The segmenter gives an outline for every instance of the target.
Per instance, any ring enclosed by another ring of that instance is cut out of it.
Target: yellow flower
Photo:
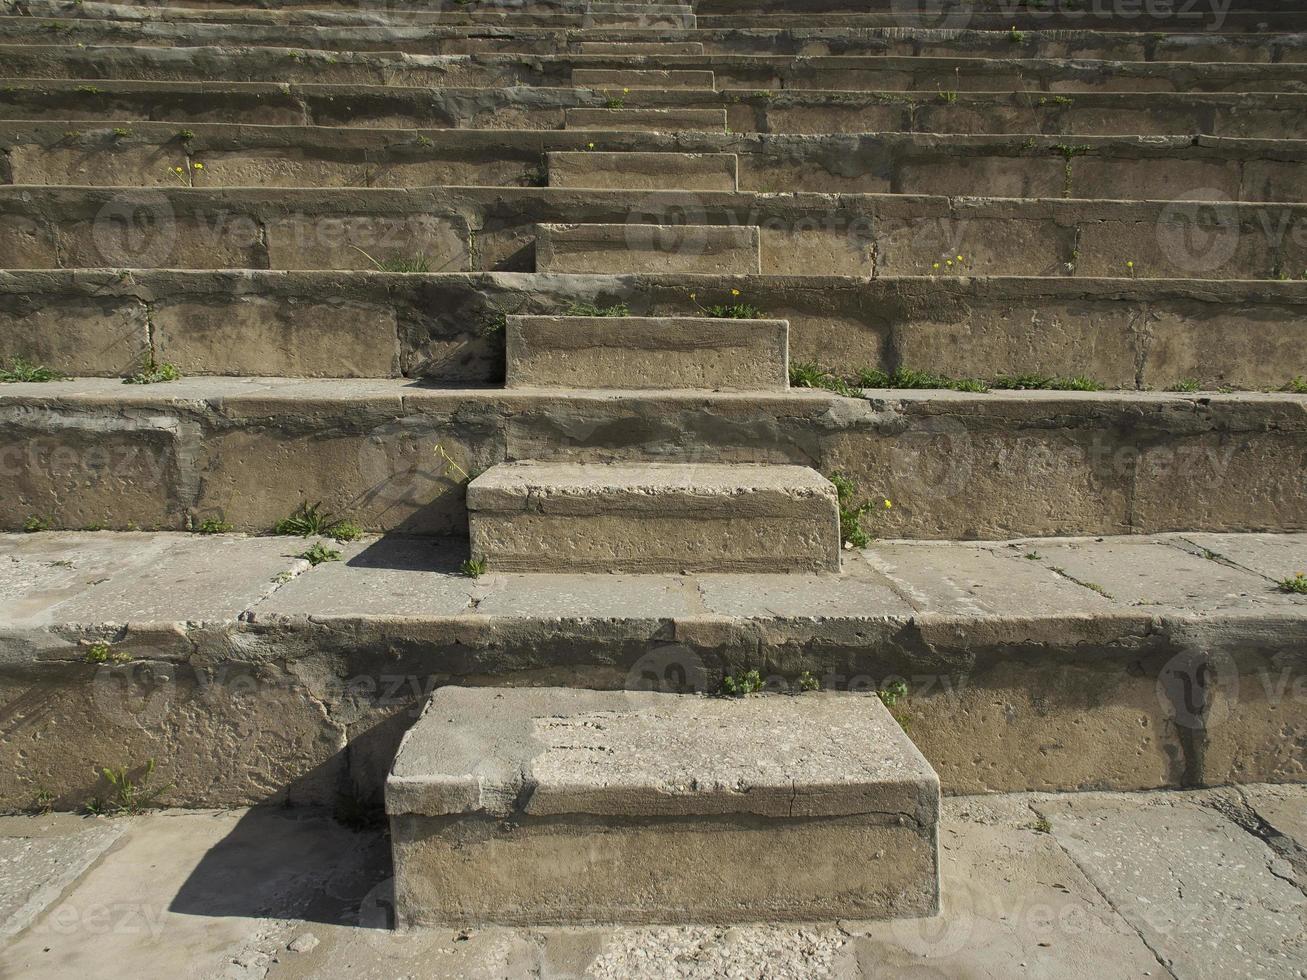
[[[694,300],[697,298],[697,294],[693,292],[692,291],[689,295],[690,299]]]
[[[732,289],[731,291],[731,295],[735,297],[737,297],[740,295],[740,291],[737,289]]]
[[[940,262],[936,262],[932,264],[932,269],[938,270],[940,267]]]
[[[1126,265],[1128,269],[1129,268],[1133,268],[1134,266],[1134,262],[1132,261],[1127,261]]]
[[[197,162],[193,164],[193,168],[198,171],[204,170],[204,164]]]
[[[951,260],[946,260],[946,265],[951,268],[954,264],[954,262],[950,259]]]
[[[179,174],[185,173],[182,167],[178,166],[173,168],[173,172]]]
[[[623,94],[629,94],[629,88],[623,88]]]
[[[595,142],[591,142],[587,144],[588,148],[593,149],[595,148]]]
[[[884,501],[884,508],[887,510],[892,508],[892,503],[890,499],[886,498]]]
[[[959,254],[955,257],[960,264],[963,260],[963,256]]]

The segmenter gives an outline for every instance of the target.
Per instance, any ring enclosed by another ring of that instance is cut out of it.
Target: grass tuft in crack
[[[305,537],[318,536],[331,538],[339,542],[353,541],[362,535],[362,529],[355,523],[322,510],[320,502],[311,504],[304,502],[290,516],[278,522],[273,530],[275,534]]]

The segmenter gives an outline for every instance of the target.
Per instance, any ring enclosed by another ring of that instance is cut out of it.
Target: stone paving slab
[[[1050,824],[1052,835],[1174,975],[1183,977],[1246,978],[1307,976],[1307,881],[1296,881],[1289,867],[1260,839],[1202,804],[1202,794],[1155,795],[1142,798],[1091,794],[1036,802],[1034,806]]]
[[[1140,936],[1148,912],[1122,890],[1161,851],[1176,868],[1192,869],[1209,850],[1176,857],[1174,851],[1215,841],[1247,859],[1224,867],[1219,888],[1168,895],[1167,906],[1201,917],[1214,905],[1226,918],[1247,920],[1255,910],[1244,900],[1277,889],[1291,908],[1296,903],[1266,862],[1264,844],[1204,806],[1202,793],[963,797],[945,801],[940,834],[944,909],[938,918],[881,923],[833,922],[801,927],[784,925],[447,930],[397,934],[384,930],[391,912],[388,861],[382,836],[374,831],[348,832],[321,818],[285,811],[171,812],[90,824],[120,827],[121,843],[47,906],[44,915],[0,949],[0,976],[113,980],[151,976],[288,980],[392,980],[403,975],[430,978],[696,978],[844,978],[897,976],[989,978],[1210,977],[1230,959],[1245,958],[1242,972],[1276,980],[1302,977],[1301,962],[1256,964],[1277,939],[1258,947],[1218,950],[1209,964],[1178,957],[1165,967]],[[150,929],[67,928],[98,908],[134,912]],[[0,822],[0,838],[8,841],[38,833],[48,817],[21,817]],[[1270,792],[1307,811],[1307,787],[1243,787],[1251,798]],[[1108,848],[1129,860],[1123,867],[1077,861],[1078,850]],[[1189,835],[1156,838],[1153,810]]]
[[[205,536],[179,533],[49,532],[0,535],[0,630],[28,631],[100,624],[178,624],[301,617],[450,617],[577,618],[902,619],[934,616],[982,621],[1105,620],[1136,615],[1215,613],[1271,616],[1278,622],[1307,618],[1307,598],[1277,591],[1269,576],[1300,551],[1307,535],[1174,535],[1143,538],[1042,539],[1007,542],[877,541],[863,551],[845,551],[839,576],[751,574],[649,575],[489,574],[474,582],[460,573],[467,543],[438,538],[370,537],[347,544],[325,543],[343,558],[311,567],[299,557],[314,541],[290,537]],[[1240,568],[1193,554],[1193,541],[1210,541]]]
[[[204,536],[178,533],[96,532],[0,536],[0,627],[40,627],[63,623],[199,622],[236,619],[243,611],[275,591],[281,579],[309,568],[308,562],[294,556],[308,548],[310,543],[286,537],[252,538],[235,535]]]
[[[126,823],[88,819],[65,813],[34,817],[0,817],[0,941],[18,935],[52,902],[58,899],[64,888],[76,881],[126,830]]]

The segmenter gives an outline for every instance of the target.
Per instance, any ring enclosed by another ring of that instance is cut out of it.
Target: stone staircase
[[[938,908],[938,768],[946,790],[1122,788],[1306,779],[1307,704],[1283,696],[1307,661],[1307,599],[1275,585],[1307,562],[1307,281],[1307,81],[1301,0],[1124,16],[1063,5],[946,4],[931,13],[880,0],[699,0],[698,4],[177,0],[162,4],[0,0],[0,368],[0,519],[8,538],[16,611],[0,622],[3,800],[18,807],[36,790],[77,806],[105,760],[103,718],[130,729],[129,751],[157,759],[185,806],[281,800],[375,809],[386,783],[404,922],[746,921],[929,914]],[[297,511],[348,519],[358,544],[324,518],[300,541],[257,538]],[[704,698],[755,669],[795,697]],[[771,852],[754,865],[704,870],[715,853]],[[786,847],[827,855],[798,878]],[[1237,719],[1217,733],[1207,722],[1221,704]]]

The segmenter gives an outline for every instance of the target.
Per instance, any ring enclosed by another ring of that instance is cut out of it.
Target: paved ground
[[[65,814],[0,818],[0,977],[384,978],[403,977],[1056,977],[1307,978],[1307,787],[1255,786],[1193,793],[1020,795],[947,799],[942,832],[945,913],[934,920],[783,926],[434,931],[402,937],[388,932],[388,852],[381,832],[353,832],[310,810],[166,811],[135,818],[83,818]]]

